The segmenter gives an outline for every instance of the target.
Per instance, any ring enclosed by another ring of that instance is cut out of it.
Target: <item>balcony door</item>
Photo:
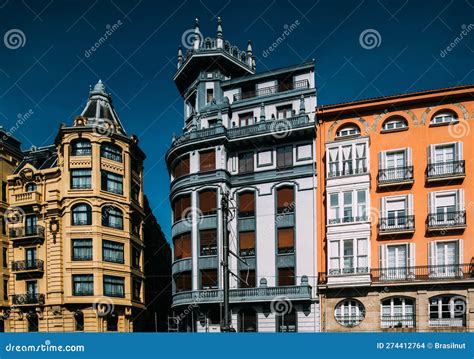
[[[404,243],[403,245],[392,245],[388,246],[387,250],[388,258],[388,266],[387,273],[388,277],[397,279],[398,278],[402,279],[406,278],[408,262],[407,257],[407,247]]]
[[[27,289],[27,293],[28,299],[33,300],[35,299],[38,293],[38,286],[37,281],[27,281],[26,284]]]
[[[445,194],[437,196],[436,201],[436,222],[442,224],[447,224],[455,220],[456,210],[456,196],[453,192],[449,194]]]
[[[27,269],[30,268],[34,268],[36,263],[37,256],[37,252],[36,248],[26,248],[25,251],[25,264]]]
[[[435,248],[436,264],[434,268],[434,274],[438,277],[455,277],[458,271],[459,247],[459,241],[443,241],[441,242],[435,242]]]
[[[404,227],[406,222],[407,210],[407,202],[405,198],[402,198],[394,200],[387,200],[387,225],[390,227]]]
[[[25,219],[25,229],[26,235],[31,235],[36,234],[37,224],[37,216],[35,215],[27,215]]]
[[[453,166],[455,159],[455,144],[450,144],[448,145],[439,145],[434,148],[434,166],[432,166],[431,171],[434,171],[434,175],[443,175],[453,173]]]

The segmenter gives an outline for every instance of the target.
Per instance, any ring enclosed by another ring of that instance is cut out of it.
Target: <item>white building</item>
[[[193,45],[184,55],[180,49],[178,55],[178,67],[174,80],[184,100],[184,126],[182,135],[174,139],[166,158],[171,177],[171,200],[173,211],[172,233],[174,257],[173,268],[173,312],[180,331],[219,331],[223,315],[222,307],[223,295],[222,244],[224,224],[220,207],[222,195],[228,191],[231,201],[231,219],[228,224],[231,257],[230,306],[233,327],[238,331],[272,332],[277,331],[319,331],[319,303],[317,298],[316,227],[316,184],[314,111],[316,100],[313,62],[257,73],[251,43],[244,52],[223,39],[222,26],[219,18],[216,38],[202,38],[197,21]]]

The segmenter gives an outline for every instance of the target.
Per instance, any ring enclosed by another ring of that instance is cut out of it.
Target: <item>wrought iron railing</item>
[[[462,327],[466,326],[466,318],[465,314],[463,314],[458,317],[450,318],[429,318],[429,327],[443,328],[450,327]]]
[[[251,91],[240,93],[234,94],[234,101],[236,101],[272,95],[278,93],[299,89],[309,89],[309,80],[299,80],[292,83],[282,84],[261,88]]]
[[[392,316],[382,315],[381,318],[381,328],[414,328],[416,325],[416,319],[415,314],[411,314],[407,315],[390,315]]]
[[[437,163],[429,163],[427,167],[426,174],[428,178],[441,178],[453,176],[464,175],[465,173],[465,160],[459,161],[453,161]]]
[[[336,315],[335,318],[337,322],[346,327],[353,327],[359,324],[366,317],[363,315]]]
[[[403,167],[391,168],[383,169],[379,169],[378,174],[378,184],[394,184],[405,181],[413,179],[413,166],[405,166]]]
[[[368,169],[366,163],[362,163],[359,167],[345,166],[344,165],[342,169],[331,169],[328,173],[328,177],[332,178],[333,177],[340,177],[357,175],[366,174],[368,173]]]
[[[45,302],[45,295],[36,293],[32,294],[28,293],[29,294],[17,294],[12,296],[12,301],[13,305],[21,305],[36,304],[43,305]]]
[[[33,226],[25,226],[17,228],[13,228],[9,230],[9,234],[10,238],[14,238],[15,239],[20,238],[33,237],[37,237],[44,238],[44,227],[37,225]]]
[[[415,229],[415,217],[412,215],[403,215],[405,216],[392,217],[380,218],[378,226],[379,232],[383,233],[387,233],[401,231],[410,231]]]
[[[429,229],[439,229],[443,230],[443,229],[447,230],[458,227],[464,227],[466,224],[466,210],[460,211],[451,211],[439,213],[429,213],[427,220],[427,225]]]
[[[44,267],[44,263],[43,260],[36,259],[34,260],[30,260],[18,261],[12,262],[11,267],[12,272],[30,271],[33,270],[43,271]]]

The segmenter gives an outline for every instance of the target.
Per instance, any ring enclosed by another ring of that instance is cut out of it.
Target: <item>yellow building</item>
[[[83,331],[94,332],[117,331],[129,332],[134,330],[134,319],[144,309],[143,236],[143,161],[145,156],[138,146],[137,138],[126,134],[103,84],[100,80],[90,93],[87,105],[71,126],[62,125],[53,145],[24,152],[23,160],[8,178],[9,206],[5,217],[8,224],[9,243],[8,258],[10,274],[8,287],[10,310],[5,311],[5,330],[12,332],[42,331]]]

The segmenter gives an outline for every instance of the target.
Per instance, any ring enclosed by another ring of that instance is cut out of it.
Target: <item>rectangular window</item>
[[[329,195],[330,208],[329,219],[329,224],[340,223],[340,216],[339,197],[339,193],[334,193]]]
[[[278,119],[282,119],[291,118],[293,114],[292,111],[292,105],[284,105],[286,106],[277,107],[277,117]]]
[[[2,200],[3,202],[7,202],[7,182],[3,181],[2,182]]]
[[[176,292],[189,291],[193,290],[192,289],[192,276],[191,271],[185,271],[187,272],[182,272],[175,276],[175,286]]]
[[[252,152],[245,152],[247,153],[243,153],[239,154],[239,173],[249,173],[254,171],[254,153]]]
[[[3,281],[3,298],[5,301],[8,300],[8,281],[9,280],[5,279]]]
[[[348,192],[344,192],[343,195],[343,221],[344,223],[353,222],[353,218],[352,197],[352,191]]]
[[[76,296],[86,296],[93,295],[93,275],[89,274],[84,274],[86,275],[74,275],[72,276],[73,282],[73,295]]]
[[[135,268],[139,269],[141,266],[141,250],[133,245],[132,246],[132,254],[131,263],[133,268]]]
[[[185,215],[190,212],[189,211],[191,206],[191,196],[189,195],[184,195],[176,198],[173,202],[173,214],[174,222],[176,222],[184,218]]]
[[[214,98],[214,93],[213,89],[207,89],[206,92],[206,103],[208,104],[212,102]]]
[[[110,172],[106,171],[102,171],[101,174],[101,189],[105,191],[117,194],[123,194],[123,176]]]
[[[133,288],[133,292],[132,290],[134,300],[139,301],[141,300],[141,294],[142,280],[138,278],[133,278],[132,282]]]
[[[255,196],[253,192],[246,192],[248,193],[243,193],[238,195],[238,217],[240,218],[249,217],[253,217],[255,214]]]
[[[124,263],[124,245],[116,242],[105,240],[102,241],[103,251],[103,261],[109,262],[120,263]]]
[[[364,221],[368,220],[367,215],[366,190],[360,190],[358,191],[357,192],[357,221]]]
[[[290,286],[295,285],[295,278],[294,269],[293,267],[290,267],[286,268],[278,268],[278,286]]]
[[[175,261],[181,259],[187,258],[191,258],[192,257],[191,234],[189,233],[185,233],[174,237],[173,240],[174,259]]]
[[[93,256],[92,239],[72,239],[72,260],[75,261],[85,261],[92,260]]]
[[[329,271],[329,275],[336,275],[358,273],[368,273],[368,242],[367,238],[359,238],[357,239],[331,240],[328,245]]]
[[[8,262],[7,264],[8,258],[8,252],[7,248],[4,248],[3,246],[2,251],[2,258],[3,268],[7,268],[8,266]]]
[[[240,256],[243,257],[248,257],[255,256],[255,231],[247,231],[245,232],[240,232],[239,235],[239,246]]]
[[[123,277],[119,277],[111,276],[104,275],[103,279],[104,291],[104,295],[106,296],[117,297],[124,297],[125,295],[124,284],[124,279]]]
[[[294,166],[293,165],[293,148],[290,144],[290,146],[285,146],[277,148],[277,168],[282,169],[290,167]]]
[[[216,169],[216,153],[214,149],[211,150],[199,152],[200,162],[200,171],[203,172],[208,171],[212,171]]]
[[[200,255],[203,256],[212,256],[217,255],[217,232],[214,228],[210,230],[203,230],[199,232],[200,240]]]
[[[139,202],[140,200],[140,186],[138,183],[134,182],[132,182],[131,189],[131,197],[133,201]]]
[[[173,176],[175,179],[185,175],[188,175],[190,172],[190,159],[189,155],[186,155],[175,161],[173,171]]]
[[[37,234],[38,230],[37,221],[37,216],[35,215],[27,215],[25,219],[25,229],[26,235],[33,235]]]
[[[202,270],[200,271],[201,275],[201,289],[206,290],[213,289],[217,289],[218,285],[217,270],[211,269],[207,270]]]
[[[199,207],[203,215],[215,215],[217,212],[217,194],[216,190],[206,190],[199,192]]]
[[[90,189],[91,187],[91,169],[73,169],[75,170],[71,170],[71,189]]]
[[[255,270],[240,270],[239,273],[239,288],[252,288],[256,287],[256,277]]]
[[[240,114],[239,117],[239,126],[241,127],[254,124],[254,117],[253,112],[247,112],[249,113]]]
[[[294,253],[294,228],[278,228],[277,234],[278,240],[278,254],[285,254]]]

